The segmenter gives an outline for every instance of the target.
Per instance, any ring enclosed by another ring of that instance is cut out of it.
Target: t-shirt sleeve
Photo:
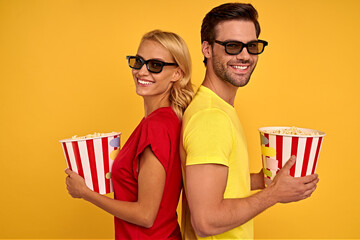
[[[168,168],[171,149],[171,141],[169,133],[169,129],[170,125],[163,121],[157,119],[153,121],[148,121],[144,124],[139,141],[136,154],[137,158],[140,159],[139,157],[146,147],[150,145],[150,147],[157,158],[163,166],[167,173]],[[137,166],[138,163],[135,163],[137,169]]]
[[[231,121],[227,115],[222,111],[218,109],[207,109],[199,112],[194,115],[187,124],[183,134],[183,145],[186,152],[186,165],[207,164],[221,164],[227,166],[229,165],[229,155],[230,155],[233,143],[233,133]]]

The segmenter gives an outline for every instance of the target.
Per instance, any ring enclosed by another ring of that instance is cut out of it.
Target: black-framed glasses
[[[137,70],[141,69],[144,64],[146,64],[146,67],[149,72],[156,73],[160,73],[163,69],[164,66],[176,66],[179,64],[175,63],[169,63],[154,59],[145,60],[142,58],[138,56],[127,56],[128,64],[130,68],[137,69]]]
[[[230,55],[235,55],[239,54],[242,51],[245,46],[249,54],[256,55],[261,54],[264,50],[265,46],[267,46],[269,42],[262,40],[251,41],[247,43],[245,43],[238,41],[227,41],[223,42],[221,41],[215,40],[215,43],[217,43],[225,47],[225,52]]]

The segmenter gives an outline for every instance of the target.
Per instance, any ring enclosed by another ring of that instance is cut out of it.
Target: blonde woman
[[[136,88],[136,93],[144,99],[145,116],[124,145],[113,164],[112,171],[112,179],[114,187],[115,199],[109,198],[92,191],[86,186],[82,177],[68,169],[65,171],[68,175],[66,181],[69,194],[75,198],[81,198],[92,203],[115,216],[115,239],[181,239],[180,231],[177,219],[176,210],[182,185],[181,178],[181,165],[179,157],[179,138],[182,114],[192,99],[193,93],[191,81],[191,61],[189,51],[183,39],[174,33],[155,30],[144,35],[141,41],[136,55],[127,57],[132,73]]]

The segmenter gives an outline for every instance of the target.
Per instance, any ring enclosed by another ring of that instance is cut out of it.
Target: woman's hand
[[[139,157],[138,190],[138,199],[136,202],[130,201],[123,201],[110,198],[93,191],[86,186],[83,178],[69,169],[65,169],[65,173],[69,175],[66,179],[67,188],[70,195],[75,198],[81,198],[95,205],[108,212],[116,217],[128,222],[147,228],[152,227],[154,223],[158,213],[162,198],[166,179],[166,172],[162,164],[156,157],[149,146],[147,146]]]
[[[86,186],[84,178],[81,177],[81,176],[74,172],[69,169],[67,169],[66,168],[65,173],[69,175],[66,178],[66,182],[68,193],[74,198],[83,198],[87,191],[92,191]]]

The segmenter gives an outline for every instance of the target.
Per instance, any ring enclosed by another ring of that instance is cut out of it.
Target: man
[[[300,178],[294,178],[289,175],[289,171],[295,162],[295,156],[291,157],[284,167],[278,172],[272,183],[264,190],[264,177],[262,171],[256,174],[249,174],[249,164],[245,136],[233,105],[237,89],[246,85],[257,63],[258,57],[268,43],[258,39],[260,28],[257,18],[257,12],[251,4],[231,3],[218,6],[207,14],[203,21],[201,32],[202,42],[202,51],[205,58],[206,71],[205,78],[195,97],[183,116],[182,149],[181,154],[187,203],[183,200],[183,235],[185,239],[195,239],[199,237],[208,237],[212,239],[253,239],[253,226],[252,219],[261,212],[279,202],[284,203],[301,200],[310,196],[315,189],[318,181],[317,174]],[[252,196],[250,190],[263,189]]]

